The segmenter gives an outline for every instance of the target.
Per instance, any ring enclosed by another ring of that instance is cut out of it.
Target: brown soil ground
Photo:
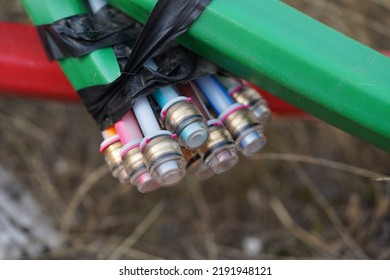
[[[190,178],[177,186],[145,195],[138,193],[134,187],[122,186],[108,174],[103,159],[97,150],[101,140],[98,128],[81,105],[41,101],[19,100],[0,96],[0,164],[12,171],[34,195],[59,229],[68,237],[62,248],[44,254],[39,258],[60,259],[105,259],[109,258],[140,259],[355,259],[363,258],[390,259],[390,181],[384,177],[390,173],[390,155],[320,121],[273,120],[266,129],[269,143],[262,153],[252,159],[241,159],[239,166],[225,174],[200,183]],[[290,0],[286,2],[338,30],[375,49],[390,49],[390,0]],[[0,0],[0,20],[27,21],[19,1]],[[262,242],[262,249],[256,251],[258,242]]]

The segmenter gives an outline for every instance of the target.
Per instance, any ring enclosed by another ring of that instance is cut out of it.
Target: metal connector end
[[[179,144],[190,150],[196,149],[203,145],[207,139],[208,135],[206,121],[198,109],[192,102],[192,98],[182,97],[178,97],[171,100],[161,109],[161,118],[166,129],[174,134],[178,136]]]
[[[179,145],[175,139],[174,135],[168,131],[160,131],[154,134],[146,136],[140,143],[140,149],[144,159],[144,161],[152,177],[162,186],[172,186],[180,182],[184,177],[186,173],[186,169],[185,168],[186,162],[184,158]]]
[[[208,121],[209,137],[205,144],[197,150],[205,163],[212,168],[215,173],[220,174],[225,172],[229,170],[233,167],[239,162],[239,158],[236,152],[236,146],[234,141],[228,130],[224,127],[223,123],[218,119]]]
[[[266,138],[263,133],[263,129],[261,125],[248,110],[248,106],[239,103],[235,103],[222,112],[219,117],[229,131],[236,143],[240,151],[247,157],[251,156],[261,149],[266,143]]]
[[[119,172],[117,176],[118,179],[121,184],[124,184],[129,183],[129,176],[127,172],[124,167],[123,165]]]
[[[106,162],[113,176],[119,179],[121,183],[128,183],[128,175],[124,168],[123,163],[120,152],[122,147],[119,136],[115,135],[103,141],[100,146],[100,151],[104,156]]]
[[[249,109],[255,118],[264,126],[272,117],[272,113],[265,99],[261,96],[259,92],[252,88],[247,86],[245,86],[236,91],[232,95],[236,102],[249,106]]]
[[[194,176],[199,180],[205,180],[215,175],[215,173],[211,167],[204,162],[198,152],[188,150],[183,147],[182,146],[182,150],[185,160],[186,158],[187,163],[186,168],[189,174],[193,175]]]
[[[130,179],[130,183],[136,186],[139,192],[143,193],[147,193],[155,190],[161,187],[159,185],[152,177],[149,172],[145,163],[144,162],[143,157],[140,151],[140,143],[142,139],[138,139],[127,144],[121,149],[121,155],[124,167],[128,174]]]

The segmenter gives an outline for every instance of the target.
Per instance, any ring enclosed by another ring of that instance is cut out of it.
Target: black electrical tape
[[[122,76],[112,83],[107,85],[94,86],[79,90],[78,93],[88,111],[99,125],[104,129],[120,120],[129,110],[137,100],[150,94],[159,88],[181,82],[189,81],[208,74],[212,74],[216,72],[216,67],[212,64],[202,59],[190,52],[180,47],[172,49],[167,55],[166,58],[159,62],[160,68],[156,71],[146,67],[141,67],[136,74],[131,74],[123,73]]]
[[[137,100],[148,95],[159,88],[176,83],[189,81],[201,76],[216,73],[216,67],[185,49],[180,47],[175,48],[159,56],[159,69],[155,71],[143,65],[146,61],[170,43],[178,36],[186,31],[190,26],[200,15],[212,0],[159,0],[149,17],[131,50],[128,60],[122,70],[122,75],[111,84],[91,87],[80,90],[78,92],[85,106],[98,124],[104,129],[118,121],[124,116]],[[119,57],[126,57],[126,47],[120,46],[114,49]]]
[[[88,111],[103,129],[117,122],[125,115],[138,99],[150,94],[158,88],[177,83],[189,81],[201,76],[216,73],[216,67],[187,50],[173,43],[174,39],[185,32],[200,15],[212,0],[159,0],[142,29],[140,24],[113,8],[107,5],[94,15],[83,14],[63,19],[49,25],[38,26],[38,31],[49,58],[58,60],[68,57],[80,57],[99,49],[107,47],[113,47],[122,73],[120,77],[110,84],[90,87],[79,90],[78,93]],[[144,66],[145,60],[154,57],[159,67],[156,71]]]
[[[37,30],[47,54],[50,60],[59,60],[68,57],[80,57],[102,48],[114,46],[114,45],[127,42],[133,45],[142,27],[139,23],[129,19],[126,15],[109,6],[106,6],[93,15],[87,14],[83,14],[65,18],[48,25],[43,25],[37,26]]]
[[[135,73],[147,59],[152,57],[157,51],[171,42],[180,35],[187,31],[192,24],[202,13],[211,1],[212,0],[159,0],[149,16],[136,41],[129,59],[124,69],[125,72],[130,73]]]

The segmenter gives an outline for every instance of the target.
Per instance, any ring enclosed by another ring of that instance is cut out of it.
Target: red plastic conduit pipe
[[[37,98],[52,99],[64,101],[78,101],[80,100],[60,68],[57,62],[50,62],[47,58],[34,27],[29,25],[3,22],[0,23],[0,93],[4,95],[32,98]]]

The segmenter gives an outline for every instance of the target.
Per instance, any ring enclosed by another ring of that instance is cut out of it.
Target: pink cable
[[[143,136],[137,121],[132,111],[129,111],[122,119],[115,124],[115,127],[119,135],[122,145],[124,145],[128,143],[137,139],[143,138]]]

